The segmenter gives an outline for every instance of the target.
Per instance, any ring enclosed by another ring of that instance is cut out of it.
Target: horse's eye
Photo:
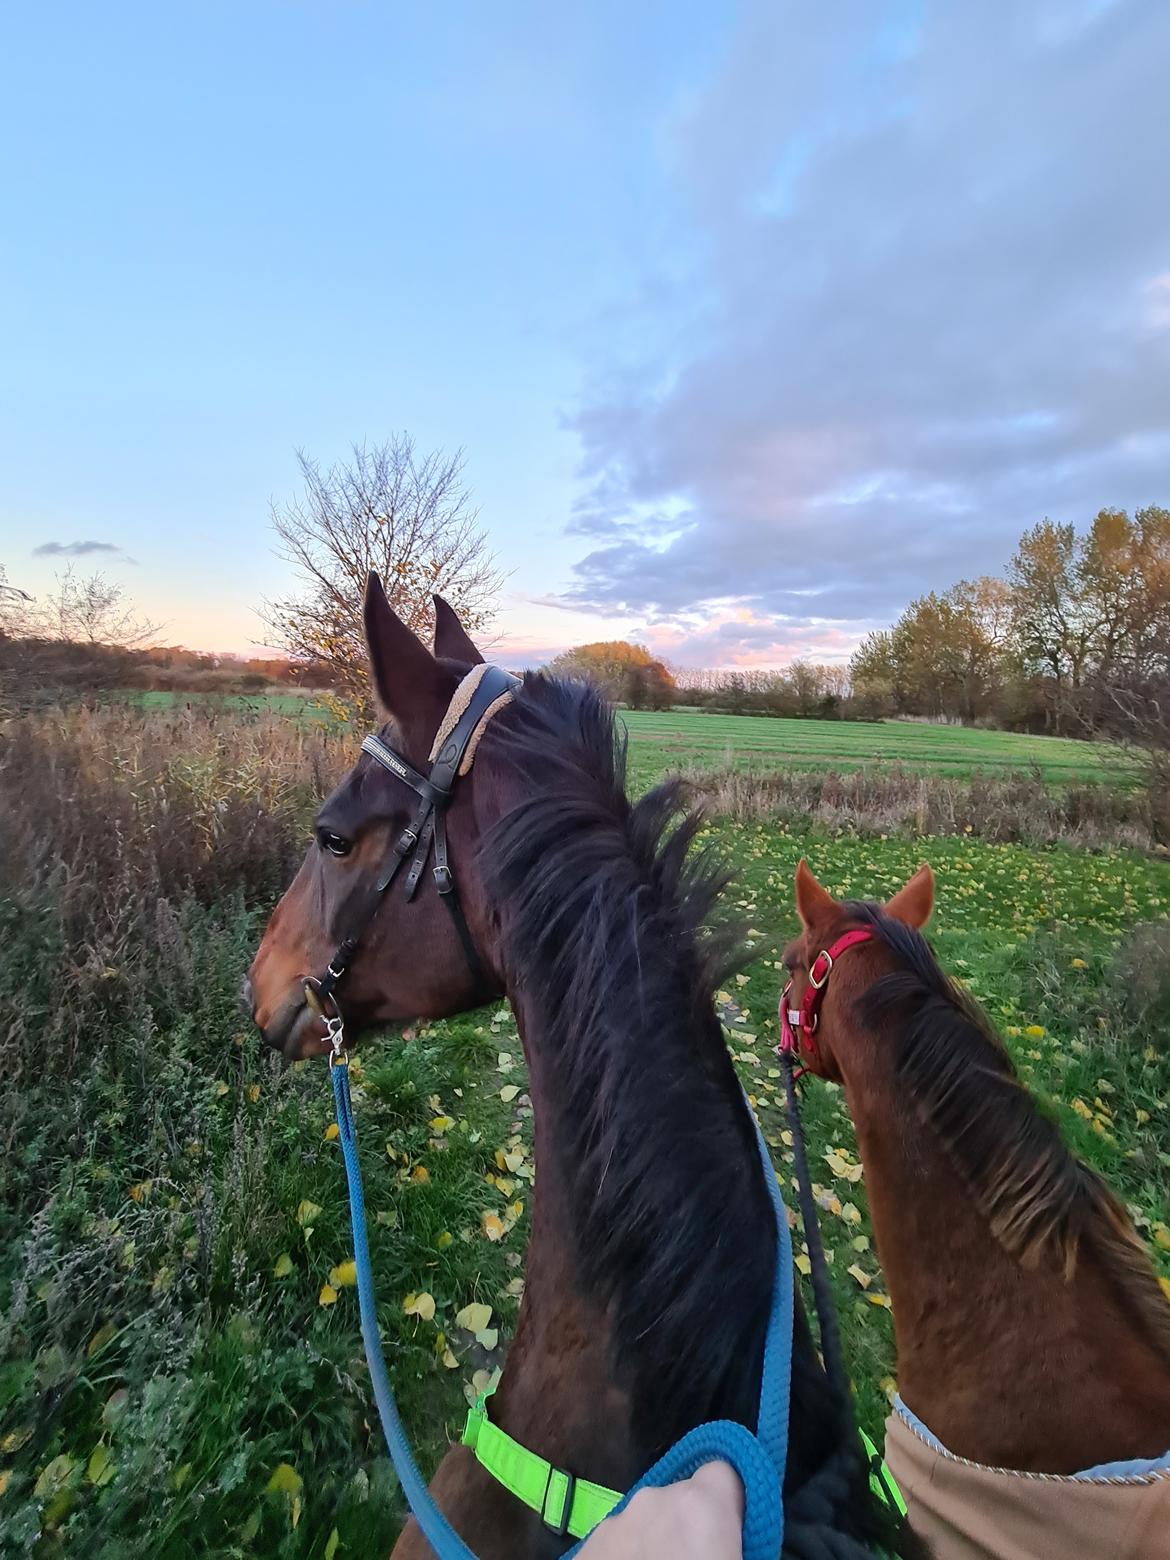
[[[323,849],[338,857],[348,856],[353,847],[353,842],[327,829],[318,827],[316,831],[317,844]]]

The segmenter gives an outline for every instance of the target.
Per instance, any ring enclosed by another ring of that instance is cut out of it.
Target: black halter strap
[[[362,935],[405,861],[412,860],[404,881],[406,899],[413,899],[433,844],[434,850],[433,878],[440,898],[446,904],[477,987],[484,988],[489,979],[477,951],[461,905],[449,857],[446,827],[446,812],[468,744],[489,707],[504,694],[519,686],[519,679],[499,667],[489,666],[481,677],[468,704],[445,741],[425,777],[376,735],[369,735],[362,741],[362,751],[418,794],[419,802],[411,821],[397,841],[352,931],[341,941],[321,978],[306,983],[306,995],[327,1020],[341,1015],[333,991],[353,960]]]

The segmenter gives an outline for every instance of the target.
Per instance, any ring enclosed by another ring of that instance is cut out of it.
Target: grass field
[[[0,774],[0,927],[5,935],[0,1043],[8,1085],[0,1099],[5,1185],[0,1224],[0,1552],[17,1555],[363,1557],[387,1554],[399,1518],[398,1495],[373,1422],[360,1340],[342,1176],[326,1072],[316,1065],[282,1069],[239,1020],[235,991],[274,894],[301,852],[318,772],[339,761],[329,733],[296,726],[296,740],[254,721],[148,720],[113,712],[78,723],[30,728]],[[729,904],[750,930],[756,961],[721,997],[730,1045],[786,1180],[790,1171],[774,1056],[778,950],[794,928],[790,875],[802,853],[834,892],[884,896],[927,857],[939,873],[935,939],[943,959],[988,1007],[1024,1071],[1079,1151],[1106,1174],[1134,1212],[1162,1273],[1170,1277],[1170,973],[1141,922],[1164,926],[1170,907],[1170,865],[1137,855],[1036,851],[966,839],[867,839],[718,821],[709,832],[739,873]],[[405,1418],[425,1464],[432,1465],[505,1350],[521,1290],[533,1160],[523,1060],[511,1013],[502,1005],[365,1049],[356,1099],[382,1327]],[[891,1334],[862,1186],[837,1180],[824,1155],[856,1148],[839,1091],[810,1080],[804,1104],[834,1280],[863,1423],[879,1431],[892,1374]],[[864,1291],[846,1269],[855,1264],[871,1279]],[[36,833],[51,818],[51,849]]]
[[[647,774],[681,763],[850,770],[895,764],[916,772],[968,777],[977,772],[990,774],[1038,770],[1049,783],[1089,780],[1125,780],[1128,771],[1123,756],[1103,746],[1069,739],[894,721],[868,723],[673,712],[625,711],[622,716],[630,733],[632,761],[636,775]]]
[[[636,784],[649,783],[664,770],[682,765],[854,770],[895,764],[913,772],[968,778],[972,775],[1036,771],[1048,782],[1097,781],[1127,782],[1131,772],[1123,754],[1102,745],[1069,739],[897,721],[852,722],[711,714],[695,711],[624,711],[622,717],[631,737],[631,775]],[[265,693],[230,696],[134,691],[119,696],[146,710],[171,710],[188,704],[279,714],[323,723],[332,717],[311,693]]]

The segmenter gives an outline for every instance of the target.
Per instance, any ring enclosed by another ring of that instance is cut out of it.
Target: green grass
[[[0,1104],[5,1196],[0,1203],[0,1552],[17,1555],[320,1556],[388,1553],[401,1512],[369,1398],[354,1289],[342,1282],[351,1246],[327,1072],[317,1064],[285,1069],[262,1051],[235,1009],[237,984],[263,923],[267,879],[256,879],[251,906],[209,874],[225,846],[211,833],[205,859],[191,846],[191,891],[179,866],[153,890],[131,940],[103,939],[101,895],[58,873],[0,890],[0,994],[8,1085]],[[963,839],[862,839],[722,821],[709,834],[739,872],[729,905],[749,925],[757,959],[723,999],[733,1052],[786,1181],[790,1173],[774,1056],[779,949],[794,930],[791,872],[802,854],[834,893],[886,896],[927,857],[939,876],[934,936],[944,962],[971,985],[1076,1148],[1112,1182],[1137,1216],[1163,1274],[1170,1274],[1170,1120],[1169,990],[1161,1022],[1133,1017],[1119,948],[1135,925],[1170,913],[1170,865],[1135,855],[1028,849]],[[367,1046],[354,1083],[382,1332],[409,1433],[429,1469],[458,1430],[470,1395],[497,1365],[515,1319],[529,1211],[533,1140],[521,1052],[510,1011],[499,1007]],[[810,1080],[804,1107],[837,1297],[863,1423],[879,1435],[893,1363],[889,1312],[864,1297],[883,1289],[872,1246],[864,1188],[837,1178],[823,1156],[834,1148],[857,1152],[840,1091]],[[212,827],[190,772],[224,736],[218,720],[179,734],[172,788],[126,767],[140,800],[105,836],[113,896],[139,856]],[[276,752],[244,749],[200,782],[209,793],[271,774]],[[65,1006],[85,1004],[84,1052],[67,1070],[58,1057]],[[289,808],[285,850],[295,856],[304,827],[291,759],[287,786],[264,806]],[[71,809],[85,800],[58,760],[42,769]],[[489,1331],[475,1339],[457,1320],[471,1301],[492,1307]],[[102,722],[90,722],[85,748],[103,775]],[[866,1293],[846,1271],[856,1261],[872,1281]],[[100,787],[89,804],[94,821],[106,815]],[[782,723],[746,720],[753,732]]]
[[[190,705],[208,708],[279,715],[324,722],[333,718],[315,694],[292,692],[287,693],[262,691],[254,694],[229,694],[164,690],[117,690],[105,696],[112,702],[126,703],[148,712],[165,711]]]
[[[632,773],[638,781],[665,768],[685,763],[850,770],[895,763],[913,771],[966,778],[977,772],[999,773],[1037,769],[1051,783],[1085,780],[1122,781],[1128,773],[1124,757],[1102,746],[1068,739],[895,721],[871,723],[705,714],[700,712],[624,711],[622,717],[630,733]]]

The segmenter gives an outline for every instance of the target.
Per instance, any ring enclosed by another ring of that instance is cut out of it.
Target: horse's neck
[[[644,1349],[622,1349],[615,1335],[616,1304],[598,1298],[592,1253],[581,1249],[572,1205],[580,1206],[579,1167],[566,1152],[560,1068],[565,1064],[556,1047],[543,1039],[543,1024],[521,998],[513,1002],[528,1063],[534,1115],[536,1176],[524,1292],[517,1330],[495,1400],[508,1433],[579,1476],[620,1489],[628,1486],[659,1448],[654,1435],[669,1443],[691,1425],[672,1422],[656,1391],[657,1379],[643,1358],[666,1345],[674,1359],[685,1360],[701,1342],[689,1334],[686,1318],[705,1314],[688,1306],[711,1287],[688,1222],[694,1143],[665,1139],[658,1161],[664,1180],[677,1189],[667,1204],[643,1183],[636,1227],[651,1227],[655,1252],[677,1251],[681,1264],[652,1298],[658,1315]],[[719,1236],[748,1268],[732,1298],[721,1291],[715,1299],[728,1316],[740,1308],[745,1338],[725,1381],[718,1382],[700,1417],[745,1417],[755,1411],[759,1387],[758,1372],[770,1294],[772,1242],[762,1238],[756,1214],[761,1211],[747,1178],[759,1170],[752,1157],[747,1164],[725,1163],[729,1191]],[[709,1122],[713,1141],[725,1144],[727,1114],[745,1108],[696,1060],[690,1103],[694,1119]],[[619,1135],[612,1146],[615,1175],[627,1149]],[[638,1262],[632,1247],[627,1284],[638,1283]],[[691,1054],[680,1035],[680,1054],[700,1055],[698,1043]],[[669,1328],[681,1329],[676,1341],[665,1335]],[[701,1356],[693,1374],[703,1375]]]
[[[540,1104],[538,1088],[533,1084],[536,1180],[533,1189],[531,1231],[526,1257],[524,1289],[517,1326],[499,1387],[491,1403],[491,1414],[514,1438],[549,1461],[577,1476],[616,1489],[625,1489],[635,1474],[629,1426],[629,1400],[613,1383],[611,1325],[605,1312],[591,1303],[582,1288],[565,1172],[556,1152],[555,1128]]]
[[[1107,1461],[1159,1455],[1170,1441],[1170,1376],[1125,1305],[1116,1283],[1091,1250],[1083,1250],[1071,1282],[1051,1263],[1027,1271],[1001,1246],[938,1142],[870,1049],[870,1063],[845,1072],[845,1087],[860,1146],[877,1246],[892,1300],[901,1398],[950,1450],[975,1461],[1018,1469],[1068,1473]]]

